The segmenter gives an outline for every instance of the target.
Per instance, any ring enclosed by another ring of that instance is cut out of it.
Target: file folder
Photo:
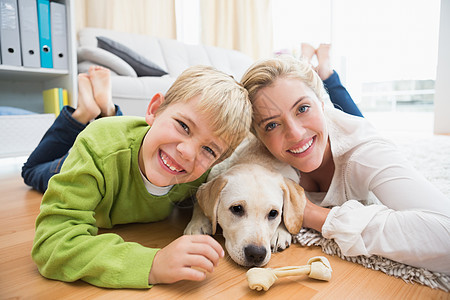
[[[58,116],[60,112],[60,88],[51,88],[53,89],[48,89],[43,91],[43,93],[44,113],[52,113],[56,115],[54,116]]]
[[[63,104],[60,108],[61,111],[63,107],[69,105],[68,92],[66,89],[63,89]]]
[[[21,50],[23,66],[26,67],[34,67],[38,68],[41,66],[40,59],[39,34],[38,28],[37,9],[36,0],[18,0],[20,32]]]
[[[66,12],[66,8],[64,4],[55,2],[50,2],[50,9],[51,31],[51,37],[53,57],[53,67],[56,69],[68,69],[68,62],[67,39]]]
[[[21,56],[20,42],[19,21],[18,9],[17,4],[17,0],[0,0],[0,45],[2,60],[2,64],[9,65],[20,66],[22,65]]]
[[[62,88],[58,88],[58,94],[59,106],[58,104],[59,111],[61,111],[64,105],[63,102],[63,90]]]
[[[46,68],[53,68],[52,51],[51,39],[50,6],[49,0],[37,0],[38,21],[39,27],[39,35],[40,51],[40,55],[41,67]]]

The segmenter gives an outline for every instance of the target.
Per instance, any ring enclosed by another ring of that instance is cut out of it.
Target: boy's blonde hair
[[[288,78],[299,79],[310,88],[312,89],[317,96],[319,100],[323,102],[327,94],[322,81],[311,65],[311,64],[305,61],[296,59],[294,57],[287,55],[282,55],[275,58],[261,60],[255,63],[247,70],[242,79],[241,82],[248,92],[250,101],[254,103],[256,95],[262,88],[270,86],[279,78]],[[253,127],[251,132],[255,133]]]
[[[188,68],[179,76],[167,92],[164,99],[156,113],[164,110],[172,104],[186,102],[194,97],[201,95],[196,107],[204,113],[215,135],[225,141],[229,148],[225,149],[218,161],[221,161],[230,155],[248,133],[251,125],[252,109],[247,90],[231,76],[219,71],[212,67],[199,65]]]

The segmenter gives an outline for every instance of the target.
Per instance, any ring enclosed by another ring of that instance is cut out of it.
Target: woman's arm
[[[342,205],[332,208],[322,228],[323,237],[335,239],[344,254],[349,256],[364,255],[380,255],[401,262],[439,272],[450,273],[450,260],[448,255],[450,247],[450,200],[427,180],[407,162],[404,156],[392,145],[381,143],[371,143],[353,154],[347,165],[345,179],[346,193],[353,197]],[[373,192],[381,204],[365,206],[357,201],[368,200],[360,196],[369,191]]]
[[[321,232],[323,226],[330,211],[330,209],[319,206],[314,204],[310,201],[307,199],[305,208],[304,210],[303,223],[302,227],[311,228]]]

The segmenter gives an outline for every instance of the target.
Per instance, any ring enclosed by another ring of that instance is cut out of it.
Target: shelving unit
[[[77,76],[76,39],[74,13],[74,5],[76,0],[58,0],[57,2],[64,3],[66,7],[68,47],[68,69],[66,70],[43,68],[31,68],[18,66],[0,65],[0,106],[8,106],[25,109],[38,114],[33,115],[11,116],[0,116],[0,140],[2,141],[0,147],[0,158],[7,156],[27,155],[32,151],[53,121],[54,117],[43,115],[43,104],[42,91],[51,88],[65,88],[68,92],[69,102],[72,106],[76,103],[77,95]],[[29,128],[33,133],[32,141],[26,131]],[[15,130],[8,130],[8,128],[15,128]],[[27,141],[24,137],[28,137]]]

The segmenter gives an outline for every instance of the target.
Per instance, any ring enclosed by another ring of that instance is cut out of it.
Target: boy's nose
[[[196,157],[197,153],[197,148],[195,144],[193,142],[189,141],[184,141],[186,142],[182,142],[177,145],[177,149],[179,152],[182,158],[188,161],[190,161],[194,159]]]

